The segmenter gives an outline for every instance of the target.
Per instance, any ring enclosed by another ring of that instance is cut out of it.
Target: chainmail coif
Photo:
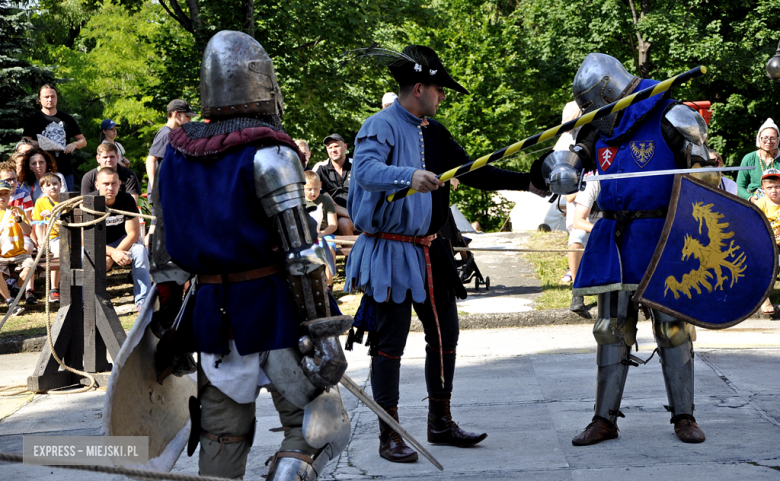
[[[257,118],[251,117],[239,117],[205,123],[201,122],[190,122],[181,126],[191,140],[212,137],[218,135],[227,134],[248,128],[259,127],[264,127],[269,128],[275,131],[284,132],[280,117],[276,115],[264,115]]]

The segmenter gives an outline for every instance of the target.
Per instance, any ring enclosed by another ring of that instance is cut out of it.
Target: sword
[[[585,114],[578,118],[557,126],[501,149],[493,153],[440,174],[436,177],[443,182],[462,175],[494,162],[580,126],[590,123],[599,118],[605,117],[651,97],[666,91],[687,81],[701,76],[707,72],[707,67],[700,66],[668,79],[654,86],[635,93],[592,112]],[[386,197],[387,202],[392,202],[418,192],[410,187],[406,187]]]
[[[402,437],[425,457],[439,470],[443,471],[443,466],[405,429],[395,420],[357,385],[348,375],[344,374],[340,382],[344,387],[354,395],[394,430],[399,433]]]
[[[691,174],[703,172],[723,172],[747,170],[755,169],[755,166],[741,166],[737,167],[708,167],[688,169],[672,169],[655,171],[639,172],[612,174],[601,174],[587,177],[582,180],[585,182],[589,182],[616,179],[636,178],[641,177],[681,174]]]

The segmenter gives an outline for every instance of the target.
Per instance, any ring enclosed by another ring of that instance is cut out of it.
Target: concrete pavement
[[[591,421],[595,387],[595,344],[587,324],[462,331],[452,408],[455,418],[465,429],[490,433],[481,445],[465,449],[429,445],[429,449],[446,468],[442,473],[422,458],[413,464],[393,464],[378,458],[378,429],[375,415],[348,393],[343,394],[352,422],[352,437],[346,450],[326,468],[321,479],[354,480],[374,479],[481,480],[488,479],[575,480],[623,480],[678,479],[710,481],[732,479],[768,480],[780,478],[780,375],[776,374],[780,353],[777,321],[750,320],[726,331],[700,331],[696,347],[696,416],[708,439],[700,445],[685,445],[676,439],[663,405],[667,403],[657,356],[645,366],[631,369],[625,391],[619,439],[588,447],[574,447],[569,440]],[[0,422],[0,451],[20,453],[24,434],[71,435],[99,435],[104,393],[99,391],[85,394],[37,396]],[[403,425],[425,444],[427,403],[423,377],[424,341],[421,333],[411,333],[402,366],[400,415]],[[280,425],[268,393],[261,393],[257,403],[258,429],[245,479],[260,479],[266,471],[265,460],[273,454],[283,435],[267,431]],[[0,480],[47,479],[88,481],[125,478],[23,465],[4,465],[0,470]],[[37,354],[0,355],[0,386],[22,382],[33,368]],[[350,375],[370,393],[369,362],[364,346],[348,353]],[[649,322],[640,322],[638,355],[646,359],[654,347]],[[197,474],[197,457],[180,457],[176,472]],[[0,397],[0,407],[10,401]]]

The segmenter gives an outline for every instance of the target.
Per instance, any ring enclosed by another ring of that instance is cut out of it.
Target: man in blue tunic
[[[631,298],[648,266],[662,232],[674,182],[672,175],[602,181],[598,202],[604,217],[595,224],[574,285],[573,296],[598,295],[598,316],[593,331],[597,344],[597,380],[595,415],[588,427],[571,442],[577,446],[593,444],[618,437],[616,420],[623,416],[620,405],[629,366],[637,366],[638,358],[631,355],[631,346],[635,344],[638,309]],[[544,162],[556,167],[547,170],[553,193],[562,190],[556,184],[578,176],[575,166],[583,165],[585,171],[595,168],[602,174],[630,173],[711,165],[707,143],[707,125],[698,113],[663,94],[654,96],[584,127],[570,151],[553,152]],[[704,442],[705,438],[693,415],[693,356],[694,326],[655,310],[643,309],[652,323],[663,371],[672,423],[678,439],[688,443]],[[573,87],[575,99],[585,114],[637,91],[652,87],[657,81],[637,78],[628,73],[618,60],[606,55],[593,53],[586,58],[575,76]]]
[[[182,323],[192,327],[195,349],[200,353],[198,371],[198,398],[189,400],[193,423],[188,454],[200,443],[199,474],[237,479],[243,476],[254,435],[256,398],[261,386],[270,391],[286,436],[273,460],[267,480],[295,481],[316,479],[326,463],[341,452],[349,438],[349,421],[336,388],[347,366],[337,338],[352,323],[348,316],[331,316],[325,280],[325,261],[317,240],[316,228],[305,210],[304,181],[300,151],[281,127],[282,99],[270,57],[256,40],[242,32],[222,31],[213,37],[205,48],[201,72],[201,99],[203,116],[212,123],[190,122],[172,133],[155,187],[164,219],[164,247],[177,267],[193,275],[194,297],[186,304]]]
[[[421,46],[409,46],[400,53],[381,50],[391,56],[390,69],[399,86],[399,97],[388,107],[366,120],[356,137],[352,172],[347,207],[355,226],[363,232],[352,249],[346,268],[346,292],[363,290],[376,315],[376,331],[369,334],[370,353],[372,357],[372,389],[374,398],[393,418],[398,418],[400,364],[410,326],[412,306],[423,324],[427,343],[425,372],[429,403],[428,442],[456,446],[471,446],[484,440],[488,435],[464,432],[451,418],[450,403],[458,337],[458,321],[455,297],[465,298],[465,291],[458,277],[449,248],[437,234],[446,220],[449,206],[449,186],[438,180],[436,175],[469,161],[468,157],[444,126],[431,119],[446,96],[445,87],[464,94],[469,92],[450,77],[434,50]],[[463,184],[486,190],[529,190],[529,174],[505,171],[488,166],[460,178]],[[380,456],[392,462],[408,462],[417,460],[417,453],[407,446],[396,432],[380,420]],[[403,187],[412,187],[420,193],[390,203],[384,197]]]

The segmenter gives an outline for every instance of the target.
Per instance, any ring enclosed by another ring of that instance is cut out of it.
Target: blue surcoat
[[[173,260],[188,272],[204,274],[227,274],[247,271],[282,263],[283,257],[276,248],[280,241],[272,220],[267,217],[255,192],[253,177],[253,160],[257,147],[252,145],[235,148],[225,153],[210,157],[189,157],[169,146],[159,170],[160,196],[164,212],[166,247]],[[187,311],[192,319],[198,351],[220,355],[225,349],[224,329],[227,325],[240,355],[297,346],[300,319],[284,274],[278,273],[267,277],[223,286],[219,284],[201,284]]]
[[[665,222],[665,218],[647,218],[633,220],[627,223],[618,242],[615,235],[617,220],[601,219],[594,225],[576,277],[572,295],[593,295],[609,291],[636,290],[649,264],[661,234]],[[658,95],[625,109],[620,122],[610,137],[601,136],[594,147],[599,174],[612,174],[651,171],[677,168],[674,154],[664,140],[661,128],[661,121],[666,110],[674,101]],[[638,211],[668,208],[675,176],[654,176],[641,178],[600,181],[601,190],[597,205],[604,211]],[[654,86],[657,82],[643,79],[636,91]]]

